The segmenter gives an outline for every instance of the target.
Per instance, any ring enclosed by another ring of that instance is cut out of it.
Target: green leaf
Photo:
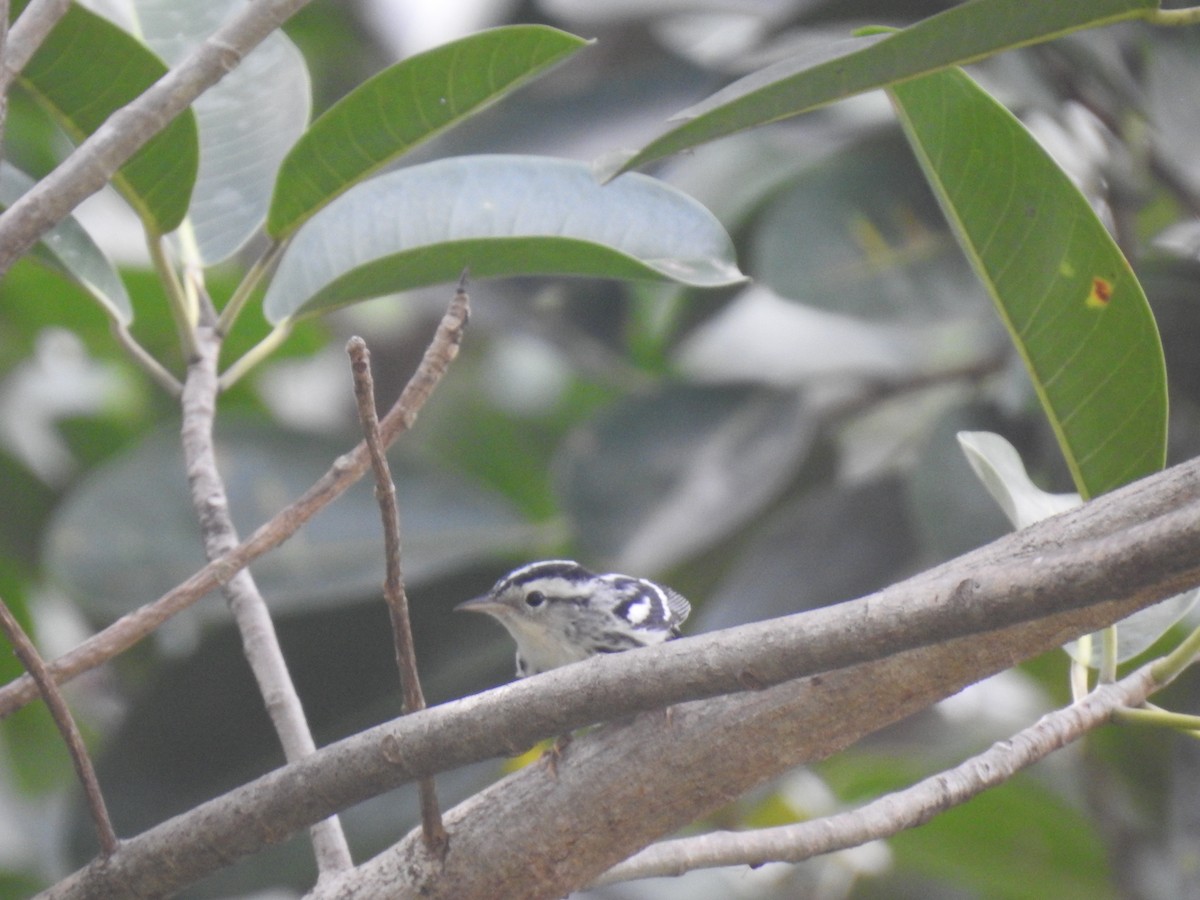
[[[1123,255],[1080,193],[1018,120],[961,72],[955,69],[893,87],[892,95],[906,133],[960,243],[991,296],[1024,361],[1080,493],[1089,498],[1162,468],[1165,461],[1167,400],[1165,365],[1157,328],[1142,289]]]
[[[111,319],[122,325],[131,324],[133,317],[132,302],[120,277],[109,259],[74,218],[68,216],[43,236],[31,254],[40,262],[76,281],[99,303]],[[7,163],[0,163],[0,207],[7,208],[34,185],[34,180]]]
[[[280,167],[268,219],[268,233],[277,240],[290,235],[320,208],[401,154],[466,119],[590,43],[554,28],[537,25],[517,25],[485,31],[405,59],[364,83],[324,113],[298,141]]]
[[[92,134],[116,111],[136,98],[168,71],[164,63],[136,39],[102,17],[73,4],[22,72],[21,82],[49,110],[69,136],[77,142]],[[198,165],[198,136],[194,114],[189,110],[176,117],[121,167],[113,182],[150,230],[161,235],[175,229],[185,216]]]
[[[731,240],[714,216],[691,198],[649,177],[633,174],[605,186],[596,183],[586,165],[559,159],[516,156],[478,156],[447,159],[389,173],[352,189],[308,222],[291,243],[264,298],[264,312],[272,324],[391,292],[452,280],[467,266],[474,278],[542,274],[673,281],[707,287],[733,284],[745,278],[737,269]]]
[[[1058,0],[1046,3],[1032,3],[1027,0],[975,0],[951,8],[899,32],[845,40],[818,53],[784,61],[747,76],[675,117],[689,119],[627,158],[613,160],[604,173],[608,177],[732,133],[787,118],[849,96],[980,59],[1004,50],[1049,40],[1070,32],[1143,16],[1158,7],[1158,0]]]

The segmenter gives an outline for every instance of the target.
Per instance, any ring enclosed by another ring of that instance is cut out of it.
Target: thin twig
[[[37,685],[63,738],[84,791],[88,807],[96,827],[102,855],[107,858],[117,851],[119,842],[111,822],[89,753],[63,695],[50,675],[40,654],[2,599],[0,599],[0,626],[12,645],[17,656]]]
[[[247,540],[212,562],[160,598],[129,613],[48,665],[51,675],[60,684],[101,665],[138,643],[164,623],[234,576],[241,569],[284,542],[317,513],[340,496],[368,470],[369,458],[364,442],[337,460],[304,494],[255,531]],[[380,422],[381,438],[387,446],[409,427],[456,356],[469,315],[466,294],[455,294],[419,366],[391,410]],[[39,696],[36,686],[29,676],[23,676],[0,688],[0,719],[10,714]]]
[[[399,511],[395,487],[380,437],[369,351],[364,340],[356,336],[348,340],[347,351],[351,360],[355,394],[360,420],[376,481],[376,493],[383,525],[386,567],[384,594],[389,608],[405,713],[423,710],[426,704],[419,677],[407,598],[402,575]],[[423,833],[428,850],[443,859],[448,846],[448,837],[441,818],[434,777],[422,777],[418,783]]]
[[[231,519],[225,485],[217,466],[213,434],[217,391],[217,361],[221,345],[215,312],[202,289],[197,284],[201,323],[190,338],[196,354],[190,361],[182,395],[183,424],[181,434],[191,495],[202,532],[206,554],[211,561],[223,557],[239,544],[236,529]],[[221,586],[239,631],[246,656],[287,760],[293,762],[315,753],[316,747],[298,693],[288,670],[269,611],[249,569],[243,568]],[[353,862],[345,836],[336,815],[313,824],[311,834],[319,871],[323,875],[352,867]]]
[[[944,811],[964,803],[1107,722],[1120,711],[1141,703],[1162,685],[1154,677],[1149,663],[1117,683],[1105,683],[1073,705],[1044,715],[1037,723],[953,768],[929,777],[906,789],[885,795],[856,809],[801,823],[745,832],[720,832],[660,842],[611,868],[593,883],[592,887],[651,877],[679,876],[695,869],[742,865],[756,867],[771,862],[796,863],[891,836],[926,823]]]

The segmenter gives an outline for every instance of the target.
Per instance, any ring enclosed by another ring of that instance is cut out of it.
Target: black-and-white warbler
[[[690,603],[679,593],[648,580],[617,574],[594,574],[571,560],[555,560],[532,563],[517,569],[500,579],[486,595],[459,604],[455,609],[489,614],[503,624],[517,643],[516,670],[518,678],[536,674],[601,653],[611,653],[660,643],[679,636],[679,629],[690,613]]]

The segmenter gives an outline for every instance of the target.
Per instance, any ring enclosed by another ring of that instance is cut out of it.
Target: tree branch
[[[425,709],[426,703],[420,682],[408,604],[401,568],[400,520],[395,487],[380,438],[369,352],[365,340],[353,336],[346,347],[352,362],[355,393],[365,441],[371,457],[384,535],[386,571],[384,593],[389,608],[403,700],[403,712],[409,713]],[[433,776],[425,776],[418,783],[423,833],[428,849],[439,857],[444,856],[448,843],[448,836],[443,826]],[[459,294],[465,290],[460,282]]]
[[[36,682],[54,721],[63,738],[84,791],[88,807],[96,828],[102,857],[108,857],[117,851],[118,842],[89,753],[64,697],[53,679],[49,677],[42,657],[4,601],[0,598],[0,628],[7,637],[18,658]]]
[[[694,869],[741,865],[755,867],[771,862],[797,863],[824,854],[854,847],[924,824],[935,816],[1005,782],[1015,774],[1105,723],[1121,710],[1141,704],[1159,685],[1149,664],[1117,683],[1104,684],[1071,706],[1044,715],[1037,723],[949,770],[930,777],[906,789],[889,794],[853,810],[791,825],[740,832],[725,831],[662,842],[651,846],[605,872],[591,887],[650,877],[678,876]]]
[[[1106,625],[1200,580],[1200,520],[1195,509],[1200,462],[1192,462],[1119,490],[861,600],[572,665],[386,723],[341,741],[126,841],[108,865],[93,864],[63,882],[49,896],[74,897],[115,884],[149,893],[170,891],[280,840],[308,823],[411,780],[517,750],[583,725],[702,696],[716,699],[676,707],[669,730],[656,715],[602,729],[575,741],[553,786],[538,781],[541,766],[515,774],[447,814],[446,825],[456,835],[440,877],[422,881],[430,860],[419,835],[319,889],[354,891],[381,871],[396,877],[389,894],[427,889],[433,897],[560,896],[702,813],[794,765],[830,754],[862,736],[1014,663]],[[721,695],[774,684],[771,689],[717,698]]]
[[[49,673],[60,684],[104,663],[138,643],[166,621],[193,604],[261,556],[281,544],[324,507],[339,497],[367,471],[370,462],[364,442],[337,460],[311,488],[227,554],[210,563],[164,596],[131,612],[48,665]],[[413,425],[420,410],[458,353],[469,310],[466,294],[454,297],[413,376],[379,426],[385,446],[390,444]],[[23,676],[0,688],[0,718],[5,717],[38,697],[37,687],[29,676]]]
[[[1071,612],[1045,621],[1017,626],[981,637],[962,638],[752,693],[674,706],[669,728],[659,715],[643,715],[629,725],[612,725],[575,742],[553,780],[539,767],[527,767],[465,801],[445,815],[455,839],[444,863],[437,871],[422,863],[423,849],[416,834],[353,870],[316,887],[313,900],[370,898],[390,884],[391,896],[470,900],[501,896],[554,900],[591,882],[613,864],[791,768],[825,758],[874,731],[914,713],[970,684],[1013,664],[1015,655],[1044,651],[1088,617]]]
[[[243,57],[310,0],[260,0],[242,7],[180,63],[131,103],[112,114],[106,122],[72,152],[58,167],[0,215],[0,275],[4,274],[43,234],[70,213],[80,202],[106,185],[121,166],[154,135],[212,85],[238,65]]]
[[[217,361],[222,341],[214,326],[216,316],[209,303],[203,311],[201,324],[194,330],[192,340],[197,355],[190,360],[181,398],[183,416],[182,443],[193,504],[201,526],[206,554],[210,560],[220,559],[240,543],[229,511],[228,496],[217,466],[213,432],[217,392]],[[287,667],[269,611],[248,568],[241,569],[221,587],[240,633],[246,658],[288,761],[296,761],[312,754],[316,747],[299,697]],[[349,847],[338,819],[334,815],[310,826],[319,873],[324,876],[353,865]]]
[[[54,26],[66,13],[70,5],[69,0],[31,0],[9,31],[3,63],[0,67],[0,91],[6,93],[12,82],[41,45]]]

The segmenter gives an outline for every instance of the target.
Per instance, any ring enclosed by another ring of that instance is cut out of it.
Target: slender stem
[[[200,292],[201,321],[196,330],[196,353],[190,362],[182,396],[183,419],[182,438],[192,500],[201,526],[206,553],[211,562],[222,558],[239,545],[239,539],[230,515],[225,485],[217,466],[213,435],[217,389],[217,363],[221,342],[210,301]],[[316,746],[282,652],[267,605],[248,569],[243,568],[221,586],[241,636],[246,656],[288,761],[297,761],[314,753]],[[346,838],[336,815],[315,823],[310,830],[319,870],[323,875],[351,867],[353,863]]]
[[[1185,26],[1200,23],[1200,7],[1190,7],[1190,8],[1171,10],[1151,10],[1144,15],[1145,19],[1153,24],[1165,26]]]
[[[111,326],[111,331],[117,341],[135,362],[139,365],[172,397],[179,397],[182,390],[182,383],[154,357],[133,337],[127,326],[114,320]]]
[[[1184,670],[1195,662],[1200,653],[1200,627],[1192,632],[1171,652],[1154,663],[1155,669],[1155,676],[1161,680],[1169,680],[1175,678]]]
[[[1114,624],[1103,630],[1102,635],[1101,657],[1097,677],[1098,683],[1110,683],[1116,680],[1117,674],[1119,649],[1118,642],[1118,625]]]
[[[186,287],[180,280],[166,252],[165,239],[162,235],[147,233],[147,245],[152,262],[166,293],[170,310],[175,323],[184,359],[189,360],[195,356],[197,352],[195,331],[199,317],[199,306],[198,297],[195,291]]]
[[[222,391],[228,390],[252,368],[271,354],[290,336],[294,321],[289,318],[278,323],[272,331],[256,345],[239,358],[220,376],[219,385]]]
[[[1081,637],[1077,643],[1077,657],[1072,655],[1069,669],[1069,673],[1072,701],[1078,702],[1089,693],[1089,667],[1087,663],[1082,661],[1090,658],[1093,635],[1089,634]]]
[[[286,242],[272,241],[266,252],[257,259],[243,278],[218,318],[217,328],[224,334],[229,334],[238,316],[250,298],[256,286],[271,269],[286,247]]]
[[[1167,727],[1200,737],[1200,716],[1176,713],[1148,704],[1144,707],[1119,709],[1114,715],[1117,720],[1134,725],[1157,727]]]
[[[261,526],[245,541],[156,600],[129,613],[50,664],[50,671],[59,684],[101,665],[138,643],[170,618],[184,610],[229,579],[241,569],[293,536],[302,525],[340,496],[368,470],[369,460],[365,443],[361,443],[339,459],[305,493]],[[387,446],[409,428],[456,356],[470,314],[465,292],[455,295],[413,376],[390,411],[382,418],[380,431]],[[0,688],[0,719],[38,697],[36,686],[26,675]]]
[[[107,858],[117,851],[119,842],[111,822],[89,753],[64,697],[41,656],[4,601],[0,598],[0,627],[12,645],[17,656],[37,685],[65,742],[78,777],[83,787],[88,807],[96,828],[102,855]]]
[[[364,339],[354,336],[346,346],[351,360],[355,394],[365,442],[371,458],[384,533],[386,571],[384,591],[390,612],[405,713],[423,710],[426,704],[420,682],[406,591],[403,583],[399,511],[395,488],[380,435],[370,363],[370,354]],[[418,783],[423,834],[427,848],[440,858],[444,858],[449,842],[438,804],[434,777],[422,777]]]

